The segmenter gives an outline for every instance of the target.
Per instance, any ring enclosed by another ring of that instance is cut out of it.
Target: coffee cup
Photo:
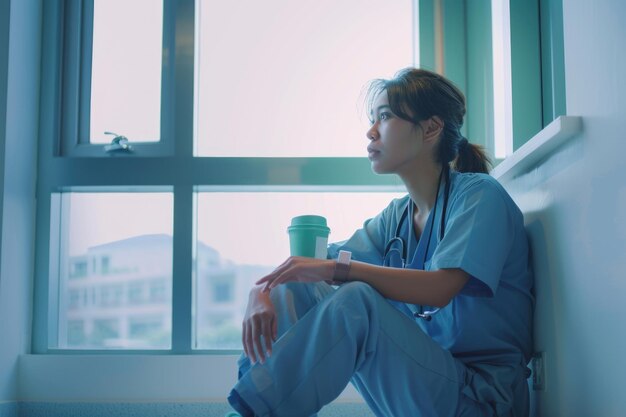
[[[287,230],[289,235],[290,247],[290,252],[291,256],[301,256],[322,259],[326,259],[327,253],[328,238],[330,231],[326,220],[323,216],[315,215],[301,215],[293,218],[290,225]]]

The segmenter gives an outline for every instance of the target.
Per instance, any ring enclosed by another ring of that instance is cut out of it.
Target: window
[[[99,301],[101,307],[108,308],[114,308],[122,305],[123,301],[124,292],[124,288],[122,284],[116,284],[114,285],[105,285],[100,288],[100,297]]]
[[[108,256],[103,256],[100,261],[101,263],[101,274],[105,275],[110,273],[110,257]]]
[[[50,121],[58,126],[63,140],[52,148],[56,155],[101,157],[130,155],[159,156],[173,154],[173,102],[171,98],[175,87],[172,71],[174,43],[174,0],[140,0],[129,2],[121,0],[53,0],[46,5],[47,24],[64,29],[47,40],[53,49],[48,74],[55,72],[63,81],[63,93],[58,97],[62,110],[53,112],[58,121]],[[130,149],[120,146],[106,147],[122,137],[131,142]]]
[[[196,309],[194,316],[198,319],[195,324],[196,348],[214,349],[220,346],[233,349],[240,348],[240,325],[245,311],[249,290],[256,280],[270,272],[289,255],[289,244],[287,230],[292,217],[302,214],[313,213],[325,216],[331,230],[330,241],[340,241],[349,238],[354,231],[362,226],[363,220],[374,216],[384,208],[392,198],[401,197],[402,193],[377,192],[275,192],[259,190],[255,192],[201,192],[197,194],[197,227],[195,301]],[[228,319],[216,321],[210,318],[212,313],[222,317],[228,312]],[[252,213],[243,210],[232,215],[233,207],[249,208]]]
[[[69,278],[82,278],[87,276],[88,272],[88,259],[74,259],[70,266],[70,271]]]
[[[85,328],[83,320],[73,320],[68,322],[68,346],[80,346],[85,344],[86,340]]]
[[[144,288],[145,290],[145,284],[142,282],[134,282],[128,285],[128,305],[139,305],[145,302],[146,298]]]
[[[93,321],[91,332],[87,335],[88,345],[100,347],[115,347],[120,336],[120,322],[115,319],[97,319]]]
[[[419,13],[420,47],[420,61],[422,66],[444,74],[455,82],[467,95],[467,112],[463,133],[473,142],[484,146],[497,163],[520,147],[557,117],[565,114],[565,100],[563,55],[562,0],[541,0],[537,2],[513,2],[506,0],[493,0],[489,2],[478,2],[470,4],[434,1],[420,1]]]
[[[465,135],[496,153],[495,99],[500,82],[494,65],[507,55],[506,29],[510,31],[511,129],[514,142],[503,153],[512,151],[563,111],[561,0],[543,0],[536,4],[500,1],[474,3],[404,0],[381,2],[371,0],[288,2],[273,0],[240,4],[210,0],[76,0],[51,0],[42,3],[44,23],[37,205],[37,252],[33,352],[41,353],[64,349],[168,349],[177,354],[206,349],[240,349],[238,332],[248,287],[287,255],[285,227],[293,215],[314,212],[327,216],[332,229],[331,240],[343,239],[402,189],[397,178],[373,175],[365,155],[366,118],[358,112],[361,89],[371,78],[391,76],[395,70],[415,63],[445,73],[467,93],[468,109]],[[106,147],[113,138],[107,131],[126,136],[132,149]],[[495,41],[502,54],[491,53]]]
[[[89,142],[100,144],[110,143],[113,137],[104,133],[108,131],[126,136],[131,142],[154,142],[160,140],[161,82],[162,76],[163,2],[154,0],[135,0],[131,2],[123,0],[93,0],[93,43],[91,61],[91,90],[89,120]],[[140,31],[136,22],[141,22]]]
[[[166,348],[169,344],[169,331],[165,329],[166,319],[165,317],[157,316],[149,316],[147,317],[134,317],[129,320],[128,331],[129,342],[134,348],[155,347],[159,347]]]
[[[260,2],[245,2],[245,8],[238,2],[196,1],[197,26],[196,31],[196,148],[198,156],[272,157],[364,156],[364,135],[368,122],[366,117],[359,118],[358,106],[360,93],[366,80],[392,76],[395,71],[413,64],[413,25],[412,0],[393,0],[383,3],[373,0],[318,0],[306,3],[277,0],[267,0]]]
[[[73,290],[69,290],[68,297],[68,308],[73,310],[74,309],[78,309],[81,303],[81,291],[75,289]]]
[[[241,305],[252,280],[287,254],[280,248],[261,262],[233,249],[233,242],[239,235],[249,235],[248,247],[259,249],[268,231],[286,238],[285,228],[292,215],[319,209],[334,223],[332,238],[339,239],[362,224],[367,206],[370,217],[401,189],[398,179],[372,174],[366,155],[366,117],[358,112],[361,89],[371,78],[391,75],[395,70],[415,63],[415,0],[386,1],[383,14],[378,1],[315,2],[315,7],[296,2],[247,3],[246,8],[212,0],[113,1],[103,0],[51,0],[43,3],[44,28],[38,192],[37,253],[33,351],[39,353],[76,349],[99,351],[166,350],[176,353],[217,349],[240,349]],[[255,206],[271,214],[262,228],[242,229],[240,225],[253,219]],[[133,151],[105,149],[114,137],[103,133],[108,130],[127,137]],[[279,201],[298,209],[292,212],[271,210]],[[131,23],[142,21],[142,32]],[[385,31],[371,31],[374,26],[385,27]],[[271,25],[257,24],[271,18]],[[264,58],[272,54],[275,64]]]
[[[158,279],[150,281],[150,286],[149,290],[150,292],[149,299],[151,303],[167,303],[169,299],[168,294],[168,288],[169,287],[167,280]]]
[[[161,302],[157,310],[164,317],[171,315],[171,299],[164,298],[170,294],[172,271],[172,194],[164,192],[112,192],[105,193],[89,192],[70,192],[54,193],[51,198],[52,212],[59,214],[50,220],[51,240],[50,255],[60,267],[51,271],[50,280],[58,290],[58,308],[49,312],[54,320],[56,329],[50,342],[50,348],[70,348],[79,349],[118,348],[149,347],[150,341],[159,342],[152,348],[163,348],[164,340],[170,335],[169,320],[162,320],[159,340],[129,341],[121,332],[121,327],[109,323],[126,323],[130,317],[143,312],[143,305],[152,300],[148,297],[158,297]],[[70,325],[77,322],[84,323],[85,337],[81,346]],[[88,260],[94,260],[95,270],[90,274],[86,273]],[[160,287],[150,293],[148,283],[158,280]],[[114,327],[117,337],[110,336],[111,331]]]
[[[227,303],[233,301],[233,280],[229,281],[225,281],[221,279],[213,280],[213,303]]]

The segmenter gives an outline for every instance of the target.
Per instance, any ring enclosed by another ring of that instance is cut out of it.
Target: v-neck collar
[[[440,216],[442,201],[440,201],[445,190],[445,184],[442,185],[437,196],[437,203],[433,210],[431,210],[426,221],[424,229],[418,240],[414,225],[414,217],[415,203],[409,198],[409,206],[407,224],[408,229],[405,236],[408,236],[407,242],[407,267],[413,269],[419,269],[423,270],[425,266],[425,260],[428,261],[438,243],[438,231],[439,233],[438,220]],[[433,227],[432,234],[429,247],[427,249],[428,237]],[[427,256],[424,255],[426,250],[428,250]]]

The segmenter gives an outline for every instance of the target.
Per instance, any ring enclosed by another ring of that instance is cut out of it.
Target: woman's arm
[[[468,274],[460,269],[443,269],[436,271],[429,271],[395,268],[378,266],[356,261],[352,261],[346,281],[362,281],[368,283],[387,298],[413,304],[419,304],[443,307],[461,290],[469,278]],[[264,284],[267,291],[279,284],[292,281],[304,282],[328,281],[333,279],[336,260],[324,260],[300,257],[292,257],[271,273],[259,280],[256,284]]]
[[[435,271],[429,271],[384,267],[353,261],[346,281],[360,280],[367,283],[378,290],[385,297],[391,299],[412,304],[420,304],[441,307],[447,305],[458,292],[462,289],[469,278],[468,274],[460,269],[443,269]]]

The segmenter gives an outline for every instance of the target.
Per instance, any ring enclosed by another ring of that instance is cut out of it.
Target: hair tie
[[[465,148],[469,145],[469,141],[465,137],[461,137],[463,138],[459,141],[458,148],[460,150]]]

